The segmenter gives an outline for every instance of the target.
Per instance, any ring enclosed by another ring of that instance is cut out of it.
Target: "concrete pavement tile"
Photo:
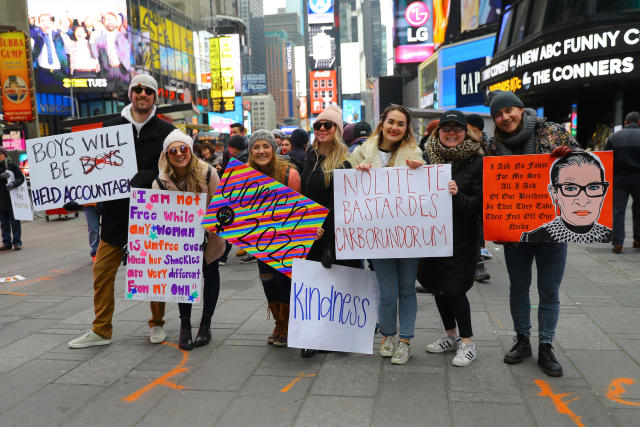
[[[374,398],[354,397],[316,396],[310,396],[306,399],[295,424],[296,427],[315,426],[368,426],[372,424],[371,416],[373,411],[374,403]]]
[[[216,418],[218,418],[228,406],[233,397],[233,393],[216,392],[206,391],[181,390],[167,393],[153,409],[141,420],[135,425],[152,427],[163,426],[177,426],[181,425],[198,426],[211,426]]]
[[[506,403],[519,404],[522,400],[521,394],[488,393],[476,392],[450,391],[449,394],[449,401],[468,402],[483,402]]]
[[[266,376],[254,375],[244,385],[237,395],[242,397],[259,396],[267,396],[272,397],[280,394],[289,396],[292,395],[299,398],[306,395],[315,377]],[[306,372],[304,374],[310,374]],[[282,391],[284,388],[286,391]]]
[[[38,357],[49,350],[59,345],[63,342],[67,340],[68,336],[60,335],[33,334],[4,347],[0,348],[0,372],[8,372],[25,363]]]
[[[92,304],[93,300],[93,297],[72,297],[74,298],[69,298],[65,301],[60,303],[56,303],[52,306],[40,312],[32,314],[31,317],[35,318],[54,319],[64,319],[72,315],[85,308],[88,304]]]
[[[380,357],[368,355],[349,353],[328,353],[315,380],[311,390],[311,394],[316,395],[349,396],[371,397],[375,396],[378,386],[380,367],[383,361]]]
[[[599,328],[595,325],[587,315],[567,317],[560,310],[559,320],[556,332],[556,341],[565,349],[605,350],[615,348],[615,343]]]
[[[635,360],[640,365],[640,340],[636,339],[625,339],[622,338],[613,340],[626,352],[628,356]]]
[[[33,314],[37,314],[42,312],[56,303],[50,302],[36,302],[24,301],[16,304],[12,306],[3,308],[3,314],[8,315],[29,316]],[[21,290],[16,291],[21,293]]]
[[[138,366],[154,352],[162,350],[176,352],[176,365],[180,360],[180,355],[178,351],[172,348],[165,346],[156,346],[149,344],[121,343],[116,343],[110,345],[90,359],[56,381],[58,383],[77,384],[110,385],[114,383],[134,368]],[[83,349],[76,349],[75,351],[83,352]]]
[[[226,302],[216,309],[215,318],[217,324],[232,323],[244,323],[244,321],[256,312],[261,306],[266,304],[266,300],[232,300]]]
[[[222,345],[215,350],[198,368],[191,370],[181,384],[190,389],[202,390],[235,391],[240,390],[244,383],[251,375],[269,350],[267,347],[257,347],[247,348],[239,346],[232,346]]]
[[[519,389],[513,376],[505,369],[505,365],[503,361],[504,352],[499,348],[478,348],[478,358],[470,365],[466,367],[457,367],[451,366],[448,371],[449,383],[449,388],[451,391],[474,392],[499,393],[506,394],[519,394]],[[448,352],[447,358],[450,362],[454,355]],[[469,380],[473,377],[473,381]]]
[[[529,412],[524,404],[509,404],[485,402],[452,402],[453,422],[453,426],[503,426],[518,425],[518,427],[525,426],[536,426],[535,422],[533,421]]]
[[[630,409],[611,409],[610,411],[612,415],[620,426],[628,427],[632,427],[637,426],[638,422],[639,413],[640,411],[637,409]]]
[[[299,349],[289,348],[283,349],[271,347],[259,364],[253,375],[291,376],[294,377],[298,375],[302,372],[307,373],[317,373],[320,369],[322,363],[325,359],[325,355],[320,353],[310,358],[301,358]]]
[[[640,307],[640,287],[636,286],[610,286],[606,287],[602,287],[602,291],[616,299],[622,306],[629,307]]]
[[[47,426],[58,425],[67,420],[72,413],[97,394],[103,391],[103,387],[83,385],[57,384],[49,384],[0,415],[0,425],[13,426]]]
[[[25,338],[51,324],[51,322],[44,319],[35,319],[21,318],[21,320],[16,321],[0,329],[0,349],[5,347],[10,344],[19,340]]]
[[[292,395],[290,393],[270,396],[262,396],[236,397],[231,403],[227,405],[227,409],[222,415],[212,423],[217,427],[236,426],[281,426],[292,425],[295,417],[304,400],[304,396]]]
[[[588,315],[591,320],[595,323],[606,333],[622,333],[635,332],[640,330],[640,317],[636,316],[631,308],[613,307],[612,308],[599,306],[601,307],[583,307],[583,311]]]
[[[77,366],[80,362],[66,361],[33,360],[5,374],[0,375],[0,409],[0,413],[4,412],[9,408],[25,399],[65,373]]]

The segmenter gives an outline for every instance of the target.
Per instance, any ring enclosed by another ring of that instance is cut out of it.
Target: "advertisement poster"
[[[447,185],[451,178],[451,165],[427,165],[416,169],[405,167],[378,168],[365,172],[354,170],[335,169],[334,176],[335,253],[337,259],[361,259],[435,257],[451,256],[453,251],[452,200]]]
[[[27,140],[27,152],[30,170],[31,193],[34,209],[38,211],[59,208],[68,202],[75,201],[80,204],[92,203],[129,197],[130,189],[129,180],[137,173],[137,167],[132,126],[128,124],[64,134],[54,135]]]
[[[419,63],[429,58],[433,53],[436,34],[436,28],[433,22],[437,20],[436,24],[441,24],[441,19],[437,18],[433,7],[444,7],[440,4],[445,2],[441,0],[432,1],[432,0],[421,1],[401,0],[394,1],[395,17],[395,24],[394,28],[395,36],[395,63]],[[439,31],[438,34],[442,33],[442,43],[444,40],[444,34],[446,31],[446,22],[443,31]]]
[[[484,235],[486,240],[505,242],[545,242],[598,243],[611,241],[613,190],[613,152],[573,152],[562,158],[553,158],[549,154],[512,156],[484,157],[483,178],[483,213]]]
[[[132,53],[126,0],[102,0],[99,4],[81,0],[27,0],[28,7],[33,64],[38,93],[67,93],[72,86],[75,92],[103,92],[126,91],[131,78],[132,68]]]
[[[128,245],[125,299],[130,300],[155,301],[187,303],[199,303],[201,294],[203,255],[202,245],[205,231],[200,222],[207,205],[207,194],[133,188],[130,195]]]
[[[373,354],[373,340],[378,314],[379,287],[374,272],[365,270],[335,265],[330,269],[326,269],[318,262],[296,259],[293,263],[293,271],[289,314],[288,347],[369,354]]]
[[[35,102],[29,76],[29,63],[27,39],[23,32],[6,32],[0,34],[0,89],[2,93],[2,110],[6,121],[30,121],[34,119]]]
[[[201,224],[246,251],[260,260],[290,277],[293,258],[305,258],[317,236],[317,230],[323,223],[328,213],[327,209],[236,159],[231,159],[223,174],[220,183]]]

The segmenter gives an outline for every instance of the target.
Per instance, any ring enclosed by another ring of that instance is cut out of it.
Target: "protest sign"
[[[588,243],[607,242],[611,240],[613,191],[613,152],[573,152],[563,158],[554,158],[548,154],[488,157],[484,157],[483,176],[483,213],[484,235],[486,240],[510,242],[555,242]]]
[[[448,189],[451,173],[450,165],[428,165],[413,169],[398,167],[372,169],[368,172],[338,169],[334,171],[334,198],[336,249],[336,259],[406,258],[451,256],[453,252],[452,199]]]
[[[233,159],[229,163],[201,224],[247,252],[290,277],[292,259],[306,257],[317,236],[317,230],[323,223],[329,210],[245,164]]]
[[[289,312],[288,347],[373,354],[373,339],[378,311],[379,290],[375,272],[336,265],[329,269],[325,268],[318,262],[296,259],[293,263],[293,272]]]
[[[14,218],[17,220],[33,221],[33,215],[29,193],[26,181],[19,186],[10,190],[9,192],[13,211]]]
[[[167,302],[200,303],[202,276],[202,262],[203,252],[201,246],[204,240],[205,229],[200,226],[200,219],[204,214],[207,202],[207,194],[133,188],[131,192],[129,214],[128,250],[125,294],[127,300],[162,301]]]
[[[15,276],[1,277],[0,278],[0,283],[5,283],[18,281],[25,280],[26,278],[20,275],[13,275]]]
[[[32,201],[35,210],[42,210],[58,208],[71,201],[84,204],[124,198],[129,196],[130,189],[129,180],[137,173],[137,166],[132,127],[129,123],[116,126],[44,137],[27,140],[27,150],[30,172]]]

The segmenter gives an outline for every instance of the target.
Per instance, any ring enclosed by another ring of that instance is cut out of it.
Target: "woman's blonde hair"
[[[285,185],[284,181],[287,168],[295,167],[288,161],[277,155],[273,149],[272,150],[273,156],[270,162],[264,167],[257,164],[254,160],[252,154],[252,150],[249,150],[249,160],[248,165],[275,180]]]
[[[413,148],[418,146],[414,136],[411,124],[411,118],[410,111],[404,106],[396,104],[390,104],[383,112],[380,116],[380,120],[376,128],[369,139],[377,139],[380,145],[383,141],[383,135],[382,130],[388,114],[393,111],[398,111],[405,115],[406,119],[406,129],[405,134],[400,142],[394,147],[393,152],[388,164],[393,165],[400,147]]]
[[[187,167],[186,184],[186,188],[181,188],[181,191],[200,192],[204,189],[208,190],[205,176],[203,176],[199,163],[201,162],[193,152],[191,152],[191,159]],[[175,173],[175,171],[168,159],[168,152],[166,151],[161,154],[159,165],[159,171],[167,176],[178,186],[178,179]]]
[[[332,178],[333,170],[341,168],[347,159],[349,153],[346,144],[343,143],[338,131],[336,130],[334,137],[329,143],[331,144],[329,153],[325,157],[321,164],[321,168],[324,178],[325,187],[328,187]],[[318,152],[318,147],[317,149],[318,142],[313,144],[313,148]]]

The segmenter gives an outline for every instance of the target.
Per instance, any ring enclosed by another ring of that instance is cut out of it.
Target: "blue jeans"
[[[537,272],[537,281],[539,300],[538,316],[539,338],[539,343],[551,343],[554,337],[559,313],[559,289],[564,272],[567,254],[567,243],[520,243],[516,246],[505,245],[504,249],[505,259],[510,281],[510,309],[516,333],[529,336],[531,327],[530,314],[531,307],[529,293],[532,277],[532,262],[535,257]]]
[[[409,258],[405,259],[372,259],[380,291],[379,312],[379,330],[383,336],[395,336],[397,329],[397,322],[398,316],[400,325],[399,337],[403,339],[410,339],[414,337],[414,331],[417,309],[417,301],[415,288],[419,259]]]
[[[633,235],[634,240],[640,241],[640,173],[634,174],[618,174],[614,176],[613,199],[613,226],[612,245],[623,245],[625,234],[625,215],[629,194],[632,198],[632,213]]]
[[[99,231],[100,223],[100,219],[95,204],[90,206],[84,206],[83,210],[84,212],[87,223],[90,248],[90,254],[92,257],[96,255],[97,250],[100,240]]]
[[[0,211],[0,225],[2,237],[3,245],[11,247],[12,243],[15,247],[16,245],[20,246],[22,245],[21,238],[21,224],[19,220],[15,220],[12,209],[8,211]]]

